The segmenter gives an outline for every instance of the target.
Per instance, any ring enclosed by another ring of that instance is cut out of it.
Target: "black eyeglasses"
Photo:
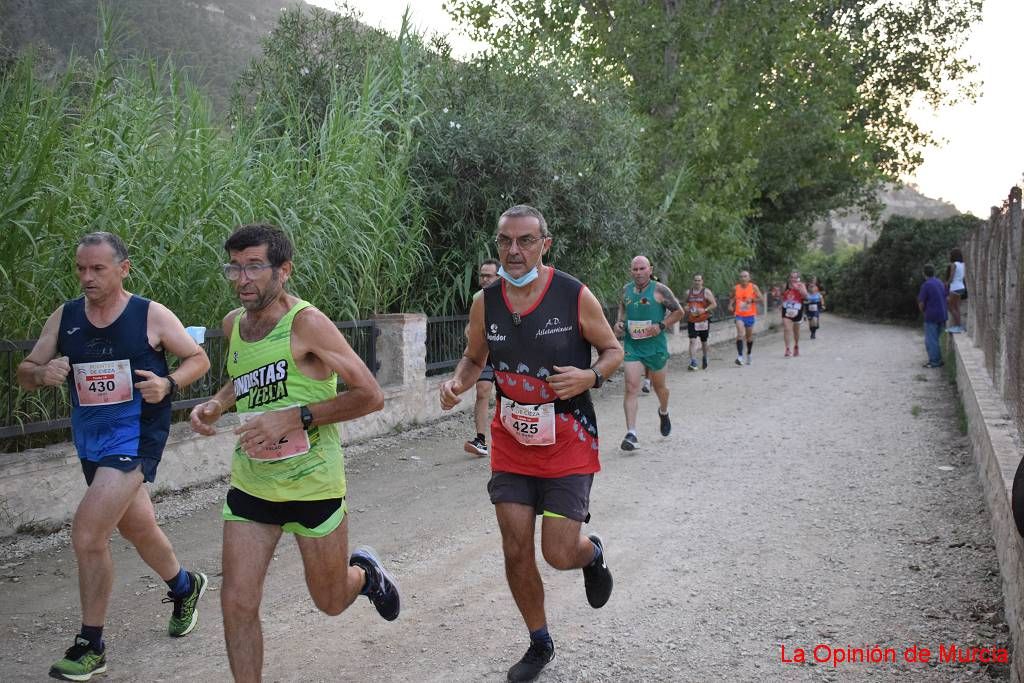
[[[527,235],[516,238],[511,238],[505,235],[497,235],[494,240],[499,250],[508,250],[515,242],[521,250],[525,250],[529,249],[538,243],[543,241],[547,237],[538,235]]]
[[[257,277],[264,270],[268,268],[274,268],[273,264],[257,263],[250,263],[243,266],[235,264],[225,264],[221,267],[225,278],[231,281],[237,280],[241,277],[241,273],[244,272],[247,278],[251,280]]]

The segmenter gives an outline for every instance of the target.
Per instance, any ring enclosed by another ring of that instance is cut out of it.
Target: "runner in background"
[[[717,302],[712,292],[704,286],[703,275],[698,273],[693,276],[693,285],[687,292],[686,306],[690,361],[688,367],[689,371],[696,371],[698,367],[696,359],[696,350],[699,344],[702,354],[701,368],[706,370],[708,366],[708,343],[711,313],[717,306]]]
[[[807,287],[808,293],[804,303],[804,307],[810,332],[810,339],[816,339],[816,334],[820,325],[820,318],[821,312],[825,310],[824,299],[817,282],[816,278],[812,278],[811,282]]]
[[[489,453],[486,436],[489,429],[489,413],[490,399],[493,393],[494,373],[493,368],[488,361],[484,367],[475,385],[474,419],[476,432],[476,436],[465,443],[464,450],[468,453],[482,457],[486,457]],[[478,284],[480,288],[473,296],[474,301],[482,295],[485,288],[498,280],[497,273],[501,263],[496,259],[490,258],[483,261],[478,268]],[[468,336],[469,328],[467,323],[466,333]]]
[[[729,309],[735,317],[737,359],[734,364],[741,366],[744,362],[743,350],[744,340],[746,344],[746,364],[750,366],[752,352],[754,327],[756,323],[757,307],[762,297],[761,291],[756,284],[751,281],[750,273],[746,270],[739,272],[739,282],[734,286],[729,305]]]
[[[784,357],[799,356],[799,333],[803,315],[804,302],[808,295],[807,287],[802,283],[799,271],[792,271],[788,278],[786,286],[782,293],[782,315],[785,349]]]

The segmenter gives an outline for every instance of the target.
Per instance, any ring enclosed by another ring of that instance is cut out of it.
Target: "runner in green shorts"
[[[661,435],[668,436],[672,430],[668,412],[669,391],[666,384],[665,368],[669,355],[665,330],[683,317],[684,312],[671,290],[665,285],[652,279],[652,267],[646,256],[636,256],[631,263],[632,282],[625,285],[622,291],[615,330],[624,340],[626,382],[624,404],[627,432],[620,446],[622,450],[631,451],[638,447],[636,420],[638,409],[638,396],[645,368],[649,370],[653,387],[659,401],[659,418]]]
[[[344,464],[337,424],[383,408],[383,394],[374,377],[328,316],[284,290],[293,269],[292,246],[285,233],[273,226],[258,224],[237,227],[224,245],[230,261],[223,269],[243,305],[223,318],[224,336],[229,339],[227,369],[231,379],[214,397],[192,409],[191,426],[199,434],[214,435],[216,420],[233,405],[239,414],[238,441],[232,456],[231,485],[224,507],[222,611],[229,664],[235,680],[260,680],[263,662],[263,641],[259,613],[265,575],[283,531],[294,533],[303,561],[307,586],[315,605],[330,616],[339,614],[365,594],[383,618],[394,621],[400,610],[399,588],[371,548],[357,548],[349,557]],[[336,388],[339,376],[348,389],[339,394]]]

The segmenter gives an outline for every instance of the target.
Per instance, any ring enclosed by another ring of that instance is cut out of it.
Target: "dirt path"
[[[912,645],[1009,646],[1002,618],[997,562],[980,488],[958,424],[955,400],[944,373],[922,369],[923,347],[918,330],[827,319],[818,341],[804,340],[801,358],[783,359],[780,333],[757,340],[752,367],[735,368],[730,346],[716,348],[709,372],[688,373],[680,357],[670,367],[674,432],[668,440],[658,436],[654,396],[641,396],[641,450],[627,456],[617,449],[624,430],[621,375],[598,394],[604,471],[596,478],[592,499],[593,528],[603,535],[617,587],[608,606],[596,612],[586,604],[580,573],[542,570],[547,589],[547,610],[559,653],[540,681],[877,680],[974,680],[1006,677],[1006,668],[953,663],[907,664],[902,651]],[[283,542],[271,567],[263,609],[267,681],[498,681],[525,649],[526,634],[504,582],[499,539],[486,493],[487,463],[463,454],[468,415],[349,449],[351,540],[374,545],[400,578],[404,609],[398,622],[384,623],[364,599],[337,619],[319,614],[307,597],[295,542]],[[108,622],[109,681],[229,680],[216,592],[206,594],[198,632],[180,641],[166,637],[165,588],[120,538],[115,538],[116,590]],[[0,547],[0,680],[44,680],[47,667],[70,644],[78,614],[74,558],[69,549],[24,540]],[[169,535],[186,564],[206,571],[219,587],[221,487],[169,498],[158,505]],[[879,645],[896,649],[897,663],[796,665],[781,663],[781,647],[811,651],[818,643],[837,648]]]

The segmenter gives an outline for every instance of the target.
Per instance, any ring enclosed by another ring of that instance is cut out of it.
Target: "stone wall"
[[[1000,569],[1006,622],[1009,626],[1013,645],[1012,680],[1018,683],[1024,680],[1024,554],[1024,545],[1014,522],[1011,505],[1013,480],[1022,454],[1021,436],[1000,393],[994,385],[986,368],[984,353],[966,335],[949,335],[954,346],[958,389],[967,418],[968,434],[988,506]]]

